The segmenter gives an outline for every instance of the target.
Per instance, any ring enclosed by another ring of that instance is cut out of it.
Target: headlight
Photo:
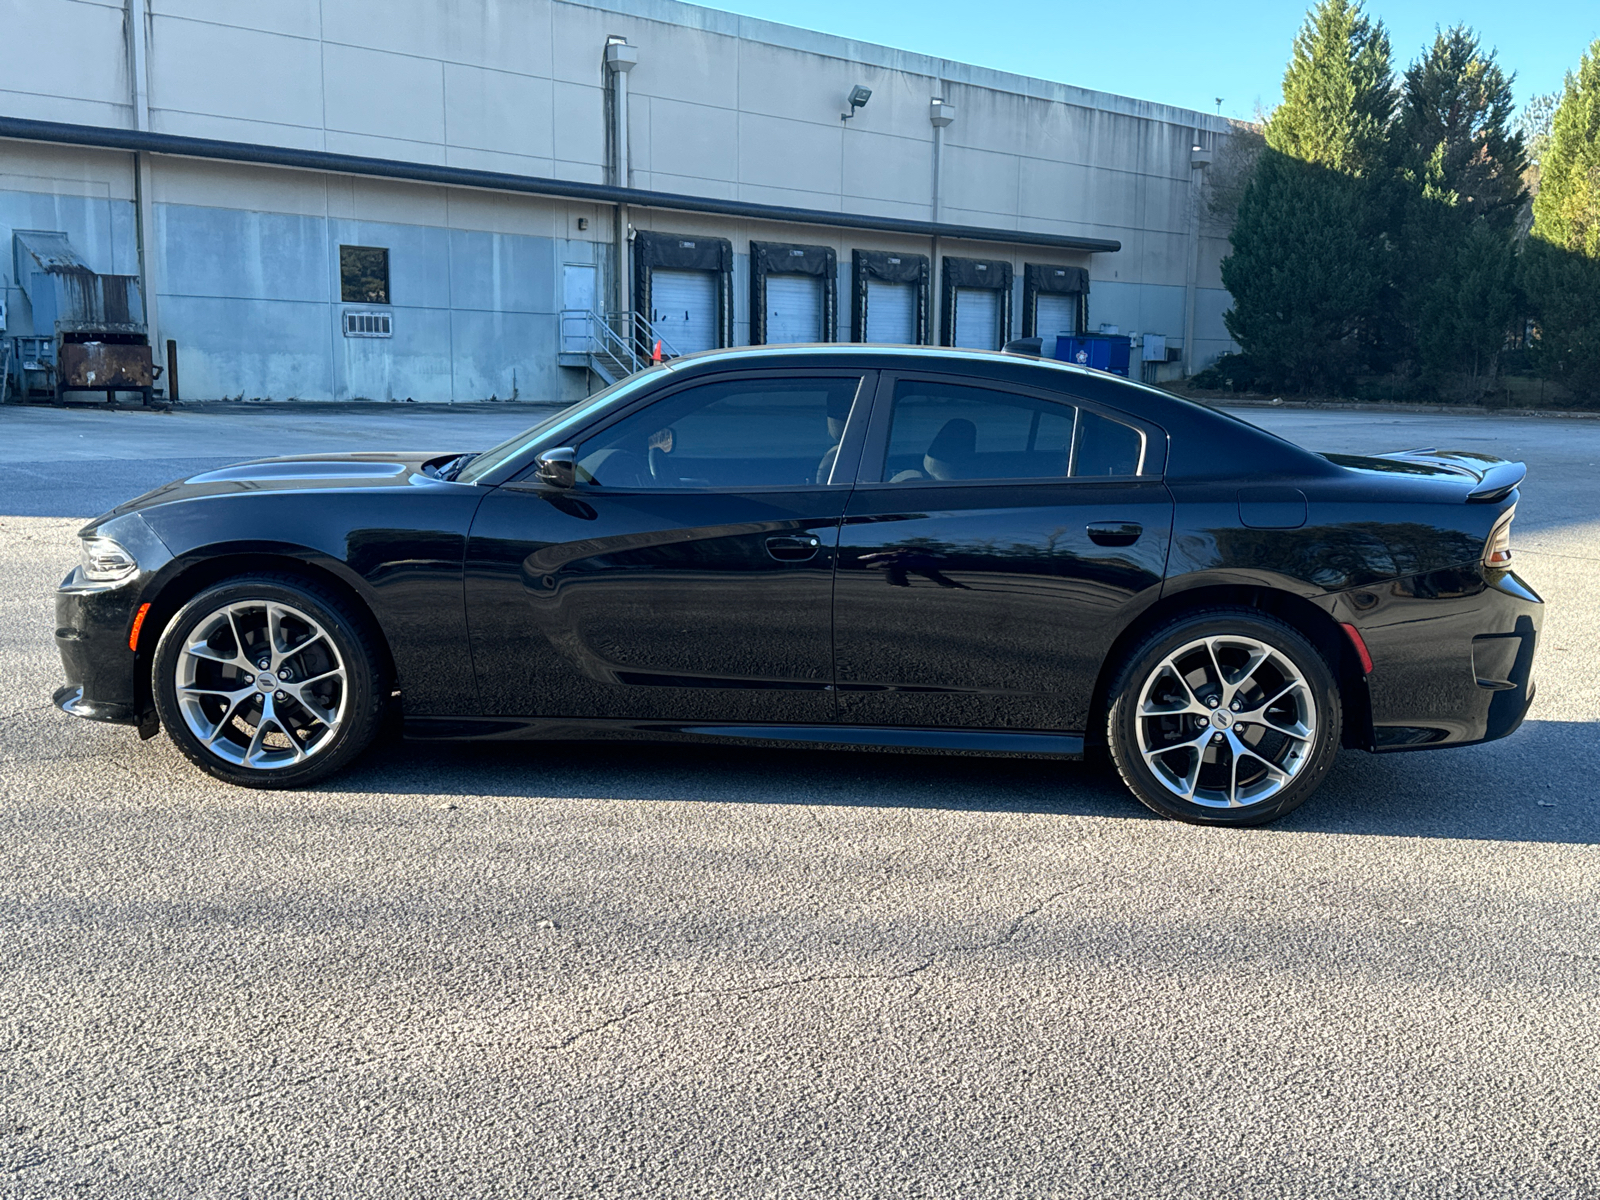
[[[88,580],[95,582],[116,582],[127,579],[137,573],[138,565],[132,553],[114,539],[100,536],[91,536],[81,539],[83,576]]]
[[[1514,506],[1496,524],[1486,541],[1483,554],[1483,563],[1485,567],[1504,568],[1508,566],[1512,558],[1510,539],[1510,529],[1515,510]]]

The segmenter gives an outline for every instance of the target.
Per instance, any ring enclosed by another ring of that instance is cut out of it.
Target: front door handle
[[[1126,547],[1134,544],[1142,534],[1142,526],[1136,523],[1126,522],[1104,522],[1087,525],[1087,532],[1091,541],[1100,546],[1115,547]]]
[[[815,535],[807,534],[781,535],[766,538],[765,544],[768,554],[779,561],[794,562],[806,561],[816,556],[821,546],[821,539]]]

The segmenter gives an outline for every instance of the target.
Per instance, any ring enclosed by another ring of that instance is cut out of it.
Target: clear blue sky
[[[1219,96],[1223,115],[1246,118],[1279,102],[1282,73],[1307,6],[1291,3],[1255,3],[1220,0],[1146,0],[1138,4],[1064,3],[1059,0],[983,0],[959,4],[943,0],[699,0],[725,10],[965,62],[1189,108],[1214,111]],[[1367,11],[1388,26],[1400,71],[1432,40],[1435,27],[1465,22],[1475,28],[1506,70],[1515,71],[1518,107],[1532,95],[1559,90],[1565,72],[1576,68],[1583,52],[1600,34],[1600,3],[1595,0],[1369,0]]]

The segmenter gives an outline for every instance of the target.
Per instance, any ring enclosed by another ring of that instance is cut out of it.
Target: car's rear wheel
[[[1252,825],[1268,822],[1298,806],[1318,787],[1330,768],[1340,744],[1342,708],[1334,672],[1317,648],[1295,628],[1264,613],[1216,608],[1192,614],[1154,631],[1127,657],[1111,689],[1107,733],[1112,758],[1124,782],[1144,804],[1162,815],[1199,824]]]
[[[182,753],[208,773],[229,783],[261,788],[284,788],[306,785],[344,767],[370,743],[381,721],[386,694],[381,659],[369,623],[330,590],[291,576],[262,575],[233,579],[207,589],[188,602],[165,628],[154,655],[153,691],[161,721]]]

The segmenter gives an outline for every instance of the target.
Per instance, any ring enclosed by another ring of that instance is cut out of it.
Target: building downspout
[[[612,142],[611,182],[614,187],[629,187],[628,116],[628,74],[638,63],[638,50],[621,37],[614,35],[607,40],[604,53],[605,66],[611,84]],[[613,244],[615,313],[626,314],[631,308],[631,282],[629,270],[629,216],[627,204],[617,203],[614,212]],[[624,337],[631,337],[631,330],[618,329]]]
[[[1201,246],[1200,230],[1201,218],[1200,210],[1204,197],[1204,172],[1211,160],[1212,151],[1206,144],[1206,133],[1196,127],[1191,144],[1188,233],[1191,242],[1185,289],[1185,329],[1183,346],[1182,371],[1185,379],[1195,374],[1195,354],[1194,347],[1197,293]]]
[[[151,160],[148,154],[135,151],[133,159],[136,246],[139,281],[149,344],[154,348],[159,345],[155,241]],[[135,129],[141,132],[150,132],[148,81],[148,39],[149,29],[148,0],[128,0],[126,18],[131,84],[131,100]]]
[[[930,100],[930,121],[933,127],[933,170],[930,220],[937,225],[941,220],[942,204],[943,143],[944,131],[954,120],[955,109],[941,96]],[[941,336],[943,287],[940,265],[940,238],[935,233],[931,240],[929,324],[930,344],[939,345]]]

